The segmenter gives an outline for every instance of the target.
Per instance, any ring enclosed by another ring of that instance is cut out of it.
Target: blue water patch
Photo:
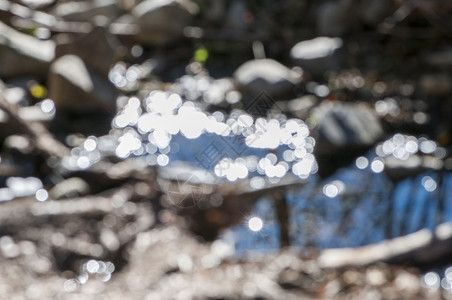
[[[427,191],[422,181],[427,177],[431,178],[436,182],[440,182],[437,174],[430,172],[424,173],[414,178],[409,178],[395,184],[382,173],[376,174],[369,171],[358,170],[353,166],[336,173],[328,182],[336,180],[344,183],[346,187],[343,193],[335,197],[329,197],[322,193],[320,187],[327,182],[314,182],[313,178],[307,185],[300,189],[286,193],[286,198],[290,219],[290,227],[289,231],[291,246],[295,248],[315,247],[320,249],[342,247],[356,247],[378,242],[386,239],[408,234],[424,228],[431,229],[446,221],[452,221],[452,173],[444,173],[442,184],[432,191]],[[262,231],[262,235],[252,232],[245,221],[229,230],[227,234],[232,233],[237,254],[266,251],[277,251],[279,247],[279,226],[271,200],[265,198],[258,202],[250,216],[257,215],[264,220]]]

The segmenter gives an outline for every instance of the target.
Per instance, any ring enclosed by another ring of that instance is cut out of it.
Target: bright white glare
[[[146,101],[146,105],[147,103],[146,110],[149,112],[161,113],[170,114],[176,109],[180,107],[182,103],[182,100],[180,96],[176,94],[170,94],[166,92],[160,91],[152,91]]]
[[[80,284],[77,279],[69,279],[65,281],[63,287],[66,292],[72,292],[76,290]]]
[[[117,140],[120,142],[116,149],[116,155],[120,158],[125,158],[129,156],[131,152],[140,149],[141,145],[142,144],[140,139],[133,134],[129,132],[127,132]]]
[[[118,128],[123,128],[129,125],[135,125],[138,121],[140,117],[141,113],[141,102],[138,98],[134,97],[133,97],[129,99],[127,104],[121,112],[115,117],[113,121],[113,125]]]
[[[86,269],[89,273],[93,274],[98,272],[99,268],[99,263],[95,260],[91,260],[86,263]]]
[[[374,173],[381,173],[384,169],[384,163],[380,160],[374,160],[371,165],[371,168]]]
[[[439,287],[440,281],[440,276],[435,272],[429,272],[424,275],[424,281],[427,286],[433,288],[435,288]]]
[[[318,97],[327,97],[330,92],[329,88],[325,85],[319,85],[315,87],[314,92]]]
[[[14,195],[13,191],[9,188],[0,188],[0,202],[6,201],[10,201],[10,200],[14,199]]]
[[[405,142],[405,137],[403,135],[399,134],[395,134],[392,139],[395,145],[400,146],[404,144]]]
[[[326,184],[323,188],[323,193],[328,197],[333,198],[342,193],[345,189],[345,185],[342,181],[338,180],[336,180],[328,184]]]
[[[214,171],[217,176],[222,177],[226,177],[230,181],[235,181],[238,179],[242,179],[248,176],[248,169],[244,160],[239,158],[234,161],[228,158],[224,158],[214,167]]]
[[[6,184],[7,186],[11,191],[15,197],[21,197],[33,195],[37,192],[36,191],[43,188],[43,184],[42,184],[41,180],[35,177],[22,178],[20,177],[10,177],[6,179]]]
[[[90,152],[95,150],[97,146],[97,139],[95,137],[91,137],[87,139],[86,139],[83,145],[85,150]]]
[[[420,143],[419,147],[422,152],[428,154],[432,153],[436,150],[437,146],[435,142],[429,140],[425,140]]]
[[[274,119],[269,120],[268,122],[264,122],[259,118],[255,123],[256,131],[252,134],[246,137],[246,144],[250,147],[257,148],[261,148],[274,149],[278,147],[280,143],[280,140],[274,137],[280,137],[282,134],[281,128],[278,120]]]
[[[364,169],[368,167],[369,163],[368,159],[365,157],[361,156],[356,159],[356,164],[357,168],[362,169]]]
[[[140,70],[137,67],[133,66],[129,68],[126,73],[125,76],[128,81],[132,82],[136,81],[139,77]]]
[[[186,138],[190,139],[194,139],[199,137],[204,131],[209,120],[205,114],[201,112],[197,111],[192,107],[183,106],[179,110],[180,131]]]
[[[417,152],[418,150],[418,146],[417,142],[416,142],[412,140],[408,141],[407,142],[405,145],[405,150],[410,153],[413,154]]]
[[[312,171],[314,170],[315,164],[315,159],[313,155],[309,154],[292,166],[292,172],[296,175],[302,178],[307,178]]]
[[[89,274],[86,272],[81,272],[76,278],[79,282],[81,284],[85,284],[89,279]]]
[[[426,190],[426,191],[431,192],[435,191],[437,187],[437,184],[435,180],[429,176],[424,176],[421,181],[423,186]]]
[[[233,104],[239,102],[241,100],[242,96],[240,92],[234,90],[232,91],[227,92],[226,97],[226,101],[231,104]]]
[[[37,200],[42,202],[47,200],[48,198],[48,192],[44,189],[38,189],[40,190],[36,191],[35,196]]]
[[[143,48],[139,45],[135,45],[131,48],[131,52],[132,56],[136,57],[140,57],[143,53]]]
[[[283,159],[288,162],[290,162],[294,160],[295,158],[294,151],[289,149],[287,150],[285,150],[283,154]]]
[[[77,166],[81,169],[85,169],[89,167],[91,163],[88,157],[86,156],[79,156],[81,157],[77,158]]]
[[[257,176],[252,178],[251,178],[250,182],[250,186],[254,189],[261,189],[265,187],[265,179],[261,177]]]
[[[52,113],[55,109],[55,105],[53,101],[49,99],[46,99],[42,101],[40,105],[41,110],[45,113]]]
[[[261,218],[257,217],[251,217],[248,222],[248,226],[251,231],[256,232],[260,231],[263,227],[263,222]]]
[[[237,120],[238,124],[243,127],[248,127],[252,126],[253,122],[253,118],[251,116],[244,114],[243,114],[239,116]]]
[[[448,267],[445,271],[445,277],[448,281],[452,283],[452,267]]]
[[[157,164],[161,166],[166,166],[169,162],[169,157],[167,155],[163,154],[162,154],[157,157]]]
[[[326,184],[323,188],[323,193],[328,197],[333,198],[337,196],[338,194],[338,189],[335,185],[331,184]]]

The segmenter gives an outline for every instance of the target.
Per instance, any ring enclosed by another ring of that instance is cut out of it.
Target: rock
[[[21,0],[20,2],[29,7],[33,9],[42,9],[51,5],[55,3],[55,0]]]
[[[343,42],[341,38],[318,37],[317,38],[297,43],[291,50],[291,58],[301,67],[312,73],[313,75],[320,76],[324,74],[325,71],[336,70],[341,66],[341,51],[343,47]]]
[[[237,82],[239,86],[244,92],[249,94],[253,98],[263,92],[265,92],[274,97],[290,93],[296,84],[301,83],[301,74],[288,68],[287,67],[272,59],[258,59],[248,61],[241,65],[234,73],[234,78]]]
[[[368,106],[361,104],[349,104],[325,102],[313,111],[312,118],[316,124],[313,133],[316,138],[315,154],[319,165],[319,174],[322,176],[327,176],[331,174],[338,168],[347,164],[363,153],[377,142],[383,136],[383,131],[380,123],[374,112]]]
[[[177,40],[183,37],[183,29],[190,24],[192,18],[198,11],[198,6],[190,0],[145,0],[135,7],[131,14],[135,17],[134,24],[139,26],[139,33],[136,38],[143,43],[153,45],[164,45]]]
[[[317,97],[313,95],[306,95],[299,98],[291,100],[287,103],[285,111],[286,111],[293,114],[298,118],[302,119],[306,119],[308,113],[310,109],[314,107],[318,102],[319,101]]]
[[[452,89],[452,79],[449,75],[445,74],[428,74],[424,75],[420,78],[419,85],[421,90],[425,95],[430,96],[436,96],[441,97],[449,95],[449,94]]]
[[[123,12],[122,10],[115,0],[93,0],[95,1],[84,2],[72,1],[58,5],[53,14],[67,21],[84,22],[96,22],[95,17],[102,16],[106,21],[111,21],[119,17]]]
[[[48,70],[49,66],[55,55],[55,45],[53,41],[42,41],[34,37],[21,33],[6,25],[0,22],[0,78],[8,78],[23,75],[32,75],[40,77],[44,77]]]
[[[104,27],[98,26],[93,29],[92,31],[76,40],[68,42],[57,42],[56,49],[56,57],[60,57],[69,54],[74,54],[81,58],[88,67],[93,70],[106,77],[107,77],[111,67],[118,56],[117,52],[120,45],[119,41]]]
[[[74,55],[66,55],[56,60],[51,66],[49,76],[49,93],[50,97],[55,103],[56,109],[68,112],[78,113],[97,112],[102,112],[106,113],[111,112],[115,109],[116,91],[112,84],[107,80],[88,69],[82,59]]]
[[[317,120],[317,125],[318,139],[316,145],[319,153],[326,152],[333,153],[340,149],[348,149],[351,147],[359,147],[359,148],[371,146],[377,142],[381,136],[383,132],[379,121],[372,110],[364,104],[350,104],[325,102],[313,112],[313,118]],[[330,147],[336,148],[333,151]],[[328,145],[329,147],[321,147]]]

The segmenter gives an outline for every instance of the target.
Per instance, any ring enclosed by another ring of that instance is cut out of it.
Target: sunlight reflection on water
[[[120,158],[146,155],[148,164],[164,166],[183,157],[178,155],[182,136],[187,139],[185,143],[192,143],[188,140],[198,140],[193,154],[199,152],[205,156],[202,160],[201,166],[208,169],[218,176],[231,181],[248,177],[251,172],[274,179],[282,177],[290,171],[304,180],[317,171],[317,164],[313,153],[315,141],[310,135],[310,130],[304,122],[298,119],[287,119],[282,115],[276,118],[254,118],[244,111],[235,109],[226,117],[223,112],[217,111],[210,114],[203,112],[199,104],[188,100],[184,101],[178,94],[167,91],[154,90],[142,101],[134,96],[128,98],[118,97],[119,110],[112,122],[114,134],[116,141],[112,141],[115,155]],[[89,137],[78,150],[72,152],[72,158],[66,160],[66,166],[73,168],[87,168],[98,161],[99,157],[91,153],[101,148],[101,138]],[[203,91],[208,82],[192,81],[187,78],[180,79],[186,85],[195,85],[198,90]],[[210,134],[209,140],[215,140],[214,136],[221,138],[208,146],[207,139],[199,139]],[[272,152],[263,156],[259,149]],[[184,147],[186,153],[190,148]]]

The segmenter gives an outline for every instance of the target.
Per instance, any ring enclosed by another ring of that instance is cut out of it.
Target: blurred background
[[[452,299],[452,158],[452,4],[445,0],[420,1],[414,0],[259,1],[243,0],[117,0],[61,1],[49,0],[0,0],[0,264],[0,294],[7,299],[198,299],[412,299]]]

